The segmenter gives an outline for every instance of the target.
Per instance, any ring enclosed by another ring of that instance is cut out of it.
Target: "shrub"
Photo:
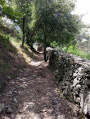
[[[76,55],[86,59],[90,59],[90,53],[86,53],[81,50],[75,45],[74,46],[71,42],[70,45],[63,47],[62,50],[66,51],[64,52],[69,52]]]

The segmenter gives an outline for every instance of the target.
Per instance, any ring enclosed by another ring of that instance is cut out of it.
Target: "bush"
[[[71,42],[71,44],[62,48],[62,50],[66,51],[64,52],[69,52],[73,54],[81,57],[86,59],[90,59],[90,53],[86,53],[81,50],[75,45],[74,46]]]

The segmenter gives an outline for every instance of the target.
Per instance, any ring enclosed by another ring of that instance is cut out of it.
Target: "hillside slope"
[[[25,46],[25,48],[21,48],[20,44],[21,44],[20,40],[18,43],[14,38],[9,37],[11,38],[8,37],[7,39],[5,36],[0,35],[0,88],[3,86],[1,85],[6,83],[6,81],[8,81],[14,78],[21,73],[22,73],[23,68],[27,67],[28,63],[31,62],[32,58],[35,58],[34,54],[31,51],[28,47],[29,46]]]

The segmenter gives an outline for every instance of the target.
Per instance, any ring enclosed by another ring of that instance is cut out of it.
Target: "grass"
[[[22,42],[22,41],[12,37],[10,38],[10,42],[12,45],[13,46],[17,49],[17,53],[24,58],[27,63],[30,63],[32,60],[31,56],[34,55],[31,51],[29,47],[25,44],[23,49],[21,46]],[[27,52],[28,52],[28,53],[27,54]]]
[[[21,47],[22,41],[21,42],[21,37],[12,36],[12,35],[5,33],[0,28],[0,88],[4,87],[3,86],[3,82],[9,80],[9,79],[13,79],[19,75],[19,74],[23,69],[24,68],[35,58],[36,58],[36,57],[30,49],[25,43],[24,48]],[[20,35],[18,34],[17,34],[18,36]],[[8,78],[9,77],[11,78]]]
[[[59,46],[55,41],[52,43],[51,42],[51,46],[55,47],[57,50],[62,50],[66,52],[67,54],[68,52],[73,54],[77,56],[80,56],[81,58],[88,59],[90,60],[90,52],[86,53],[77,47],[77,45],[73,45],[73,44],[72,40],[69,45],[66,45],[62,46],[64,45]]]
[[[65,51],[65,52],[69,52],[77,56],[80,56],[81,58],[88,59],[90,60],[90,53],[86,53],[78,48],[76,45],[71,45],[73,44],[69,45],[68,47],[66,46],[61,49]]]
[[[2,44],[5,46],[6,46],[7,49],[9,49],[9,42],[8,44],[9,40],[9,35],[1,34],[0,35],[0,39],[2,40]]]
[[[13,79],[22,71],[20,70],[24,70],[22,69],[28,65],[26,64],[30,64],[33,59],[35,59],[36,56],[33,53],[30,49],[25,43],[24,48],[21,47],[22,41],[19,39],[15,37],[13,37],[10,35],[8,35],[3,33],[1,34],[0,32],[0,88],[2,88],[3,81],[5,81],[9,76],[12,80]]]
[[[9,34],[8,36],[8,34],[0,33],[0,43],[2,43],[1,47],[2,46],[3,46],[9,51],[15,52],[21,57],[23,57],[28,64],[31,63],[32,60],[35,59],[36,59],[36,55],[34,54],[33,53],[30,49],[28,45],[27,47],[27,44],[24,44],[24,48],[21,47],[22,42],[21,39],[16,38],[18,37],[13,37]]]

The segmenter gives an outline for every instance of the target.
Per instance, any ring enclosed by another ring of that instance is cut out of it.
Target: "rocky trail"
[[[82,117],[79,113],[78,115],[78,111],[77,107],[70,103],[62,97],[60,97],[60,93],[54,77],[54,76],[48,67],[48,64],[43,62],[43,58],[42,55],[39,55],[38,61],[34,61],[30,63],[28,67],[24,69],[20,76],[15,79],[10,81],[10,84],[9,82],[7,86],[6,84],[5,90],[1,93],[0,94],[0,119],[82,119]]]

